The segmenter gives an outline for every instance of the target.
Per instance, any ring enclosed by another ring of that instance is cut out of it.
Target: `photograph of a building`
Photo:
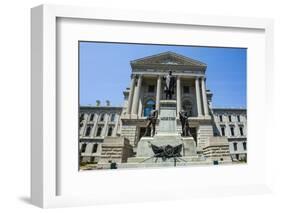
[[[247,162],[247,114],[246,107],[218,107],[213,105],[213,98],[217,95],[207,88],[208,78],[206,74],[208,70],[208,64],[191,57],[172,51],[165,51],[128,61],[131,68],[128,73],[130,78],[123,91],[119,91],[123,96],[123,105],[114,107],[109,98],[105,101],[97,100],[90,105],[84,105],[80,103],[79,122],[79,140],[80,170],[160,167],[175,166],[214,165],[223,164],[239,164]],[[94,93],[103,91],[91,91]]]

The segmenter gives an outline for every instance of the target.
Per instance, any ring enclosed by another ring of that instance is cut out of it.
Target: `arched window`
[[[155,110],[155,101],[151,99],[150,99],[145,103],[144,110],[144,114],[143,112],[145,118],[146,117],[147,117],[154,108]]]
[[[104,121],[104,118],[105,114],[103,112],[100,116],[100,121]]]
[[[103,127],[98,127],[98,129],[96,135],[97,137],[101,136],[102,128]]]
[[[191,117],[192,113],[192,105],[191,101],[187,100],[184,100],[182,104],[182,109],[187,112],[188,112],[188,113]]]
[[[111,126],[108,130],[108,132],[107,136],[112,136],[112,132],[113,128]]]

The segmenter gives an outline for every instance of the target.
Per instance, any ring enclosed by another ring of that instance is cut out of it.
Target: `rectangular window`
[[[93,121],[94,119],[95,114],[94,113],[90,115],[90,121]]]
[[[102,127],[100,127],[102,126],[98,127],[96,135],[98,137],[100,137],[102,132]]]
[[[234,136],[234,127],[232,127],[230,128],[231,132],[231,136]]]
[[[241,127],[239,129],[240,131],[240,135],[243,136],[244,135],[243,131],[243,127]]]
[[[183,89],[183,93],[186,94],[190,93],[190,89],[189,86],[184,86]]]
[[[247,148],[246,142],[243,142],[243,147],[245,151]]]
[[[81,149],[81,153],[84,153],[86,149],[87,144],[82,144]]]
[[[223,122],[223,118],[221,114],[219,117],[220,122]]]
[[[88,126],[86,130],[85,136],[90,136],[91,130],[92,130],[92,126]]]
[[[95,153],[97,152],[98,144],[95,144],[94,143],[92,152]]]
[[[225,128],[223,127],[221,127],[221,132],[222,136],[225,136]]]
[[[240,122],[240,117],[241,116],[237,115],[237,121]]]
[[[104,120],[105,114],[103,112],[100,116],[100,121],[103,122]]]
[[[229,122],[232,122],[232,119],[230,114],[228,117],[229,118]]]
[[[114,122],[115,120],[115,114],[111,114],[111,122]]]
[[[234,152],[235,151],[237,151],[237,143],[233,143]]]
[[[155,89],[155,86],[153,85],[149,85],[148,87],[148,91],[149,93],[153,93]]]

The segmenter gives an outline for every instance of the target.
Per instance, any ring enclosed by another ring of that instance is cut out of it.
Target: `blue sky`
[[[131,44],[105,43],[87,42],[80,42],[80,68],[80,105],[95,105],[96,100],[100,100],[104,106],[106,100],[110,100],[112,106],[123,106],[123,92],[127,86],[129,88],[131,69],[129,61],[167,51],[171,51],[200,61],[207,64],[206,75],[207,78],[206,83],[207,88],[213,92],[213,107],[241,107],[246,108],[246,64],[247,50],[243,48],[217,48],[203,47],[181,46],[157,45]]]

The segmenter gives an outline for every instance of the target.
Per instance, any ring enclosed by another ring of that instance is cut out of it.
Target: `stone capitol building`
[[[124,99],[123,107],[111,106],[108,100],[105,105],[97,101],[96,106],[80,106],[79,119],[80,124],[79,133],[79,143],[80,165],[89,165],[88,169],[103,169],[112,168],[112,162],[116,168],[128,168],[162,166],[170,166],[207,165],[245,163],[247,159],[247,110],[242,108],[217,108],[212,106],[212,92],[206,88],[206,80],[205,73],[207,69],[207,65],[201,62],[173,52],[166,52],[131,61],[131,81],[127,83],[130,86],[123,91]],[[167,100],[165,92],[165,77],[171,70],[175,84],[171,98]],[[183,135],[181,121],[179,115],[181,111],[185,112],[189,115],[187,120],[190,135]],[[155,109],[158,113],[156,120],[154,135],[152,125],[148,126],[148,118]],[[166,156],[155,154],[156,145],[162,149]],[[172,159],[168,158],[176,152],[170,147],[177,147],[178,155]]]

